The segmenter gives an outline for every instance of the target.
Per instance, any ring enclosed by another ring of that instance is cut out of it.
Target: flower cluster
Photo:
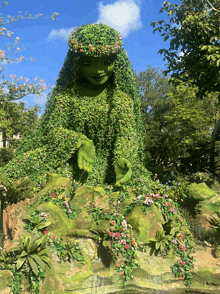
[[[132,226],[126,222],[130,219],[127,216],[125,220],[121,214],[116,214],[114,218],[110,222],[111,228],[104,234],[104,238],[111,241],[111,245],[113,250],[114,256],[118,257],[121,253],[125,259],[125,262],[119,262],[121,263],[116,265],[118,271],[123,271],[124,273],[123,277],[124,281],[126,281],[130,279],[133,279],[131,275],[132,269],[137,268],[138,265],[136,264],[134,259],[135,257],[135,253],[137,244],[132,236],[132,231],[131,233]]]
[[[67,201],[63,201],[64,205],[65,203],[66,209],[70,212],[68,213],[72,213],[72,210],[71,210]]]
[[[71,51],[73,50],[77,53],[82,53],[94,57],[99,57],[105,55],[109,56],[110,55],[119,52],[123,44],[120,34],[112,28],[107,26],[103,24],[96,25],[95,23],[90,25],[83,25],[77,29],[72,32],[69,37],[68,45],[69,45]]]
[[[61,206],[66,213],[68,217],[69,218],[73,219],[75,216],[81,210],[77,210],[74,208],[68,203],[69,199],[67,196],[67,194],[60,193],[60,191],[58,191],[55,193],[53,192],[52,194],[49,190],[47,194],[42,196],[41,201],[41,202],[48,201],[52,201],[53,204]]]

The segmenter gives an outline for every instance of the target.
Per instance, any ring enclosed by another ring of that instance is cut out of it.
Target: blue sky
[[[7,54],[7,44],[12,46],[16,37],[21,39],[7,57],[19,59],[22,55],[27,59],[17,63],[6,64],[0,76],[5,75],[4,79],[11,81],[10,75],[22,76],[21,84],[25,83],[24,78],[28,78],[30,83],[34,82],[35,77],[39,77],[39,79],[46,79],[46,87],[54,86],[60,70],[68,51],[68,37],[73,30],[83,24],[103,23],[112,27],[122,34],[123,48],[126,50],[132,65],[137,73],[146,70],[148,65],[165,70],[167,61],[163,61],[163,55],[157,54],[158,50],[164,48],[168,49],[170,40],[164,41],[159,32],[153,33],[153,27],[150,25],[152,21],[165,20],[168,24],[170,17],[166,16],[166,12],[158,14],[164,0],[108,0],[96,1],[88,0],[74,1],[64,0],[60,1],[52,0],[38,0],[34,1],[26,0],[11,0],[8,6],[1,8],[1,15],[6,21],[8,15],[12,16],[16,19],[19,14],[25,17],[25,12],[34,16],[41,13],[43,18],[51,16],[55,12],[60,14],[55,22],[52,18],[42,19],[23,19],[7,25],[3,26],[13,33],[11,39],[0,36],[0,49],[4,49]],[[21,99],[27,106],[32,107],[37,103],[41,108],[41,114],[44,113],[47,96],[51,88],[44,92],[42,97],[37,97],[37,95],[30,94]],[[171,4],[181,4],[181,0],[169,0]],[[16,48],[20,48],[19,53],[15,56]],[[30,60],[34,57],[34,61]],[[25,49],[21,50],[23,46]]]

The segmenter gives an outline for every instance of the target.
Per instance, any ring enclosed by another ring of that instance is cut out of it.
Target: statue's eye
[[[105,64],[110,65],[113,63],[113,60],[110,59],[106,61]]]
[[[91,66],[91,63],[87,62],[83,62],[83,65],[86,66]]]

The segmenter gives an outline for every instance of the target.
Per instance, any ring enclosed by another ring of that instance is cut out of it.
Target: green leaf
[[[157,231],[156,236],[159,240],[163,238],[162,237],[166,234],[165,233],[162,227],[160,227]]]
[[[41,258],[42,262],[43,260],[50,268],[51,266],[51,261],[49,257],[43,256]]]
[[[160,242],[156,242],[155,245],[156,250],[158,250],[160,248],[161,244]]]
[[[41,238],[40,250],[42,250],[46,245],[48,238],[48,236],[46,235]]]
[[[154,242],[159,241],[157,239],[153,238],[152,238],[148,240],[144,243],[147,244],[151,242]]]
[[[38,256],[35,254],[34,253],[31,257],[36,261],[41,268],[45,271],[45,265],[39,257],[40,256]]]
[[[29,256],[28,258],[28,262],[29,262],[31,268],[37,277],[39,271],[38,270],[37,266],[34,260]]]
[[[21,267],[24,263],[26,260],[26,258],[19,258],[16,263],[17,264],[16,268],[17,266],[17,269],[21,268]]]

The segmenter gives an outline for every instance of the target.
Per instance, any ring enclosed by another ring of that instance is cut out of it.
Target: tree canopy
[[[171,25],[162,20],[156,22],[152,21],[151,26],[155,28],[153,32],[159,31],[164,38],[164,42],[170,38],[170,49],[161,49],[157,52],[164,55],[164,60],[168,60],[166,72],[164,71],[165,75],[172,72],[171,78],[175,78],[173,82],[178,82],[178,78],[185,82],[187,81],[198,87],[197,97],[203,98],[203,97],[206,92],[220,92],[220,0],[211,1],[203,0],[182,0],[182,4],[179,6],[165,1],[162,6],[160,13],[167,11],[167,15],[171,16],[170,21]],[[179,47],[181,49],[181,53],[179,56]]]

